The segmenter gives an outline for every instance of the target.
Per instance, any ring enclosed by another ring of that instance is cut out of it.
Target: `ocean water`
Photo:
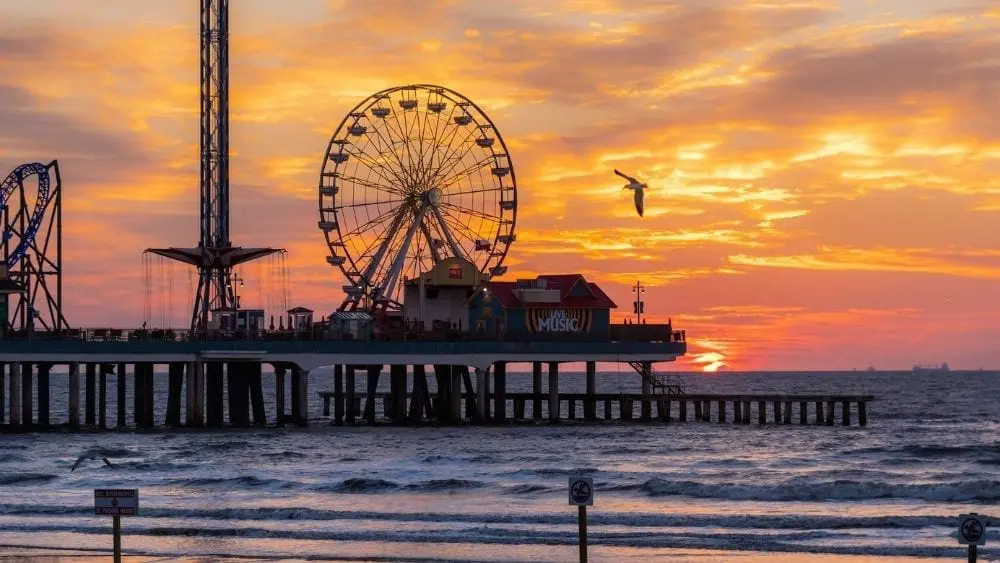
[[[260,560],[561,562],[576,560],[576,509],[567,505],[567,476],[580,473],[594,478],[597,500],[589,512],[590,561],[747,561],[957,561],[965,559],[955,533],[957,514],[972,511],[994,517],[980,561],[1000,560],[1000,372],[974,372],[928,375],[883,372],[783,374],[762,373],[684,374],[689,392],[871,393],[868,427],[756,425],[705,423],[612,423],[438,428],[330,427],[314,391],[331,388],[329,372],[316,372],[310,382],[311,428],[149,432],[0,434],[0,554],[73,556],[73,560],[106,560],[111,543],[110,518],[93,516],[93,487],[139,487],[141,516],[123,519],[126,553],[193,561],[239,558]],[[600,375],[600,391],[633,390],[639,378],[624,370]],[[53,419],[65,417],[66,378],[54,374]],[[71,473],[74,460],[86,451],[108,457],[114,467],[90,460]],[[571,392],[583,389],[582,374],[563,373],[560,388]],[[165,377],[157,377],[157,420],[162,422],[166,388]],[[531,374],[510,373],[510,390],[528,390]],[[269,417],[274,417],[269,378],[265,380]]]

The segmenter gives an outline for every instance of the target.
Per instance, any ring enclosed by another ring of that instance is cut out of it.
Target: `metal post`
[[[972,544],[968,546],[968,563],[977,563],[977,545]]]
[[[121,529],[120,516],[115,515],[113,518],[113,551],[114,563],[121,563],[122,558],[121,549]]]
[[[587,554],[587,517],[586,506],[580,505],[578,509],[579,537],[579,557],[580,563],[586,563],[588,559]]]

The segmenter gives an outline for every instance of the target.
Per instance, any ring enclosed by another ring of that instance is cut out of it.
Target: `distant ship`
[[[950,372],[950,369],[946,361],[939,365],[922,365],[918,364],[913,367],[913,373],[918,374],[923,374],[946,373]]]

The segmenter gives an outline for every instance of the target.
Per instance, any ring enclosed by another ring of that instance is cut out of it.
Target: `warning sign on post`
[[[986,533],[986,526],[987,522],[986,517],[975,513],[960,515],[958,535],[959,543],[963,545],[975,545],[980,546],[985,545]]]
[[[94,489],[95,501],[95,514],[99,515],[122,516],[136,516],[138,508],[138,489]]]
[[[569,479],[569,504],[579,506],[593,506],[593,481],[591,478],[579,476],[571,476]]]

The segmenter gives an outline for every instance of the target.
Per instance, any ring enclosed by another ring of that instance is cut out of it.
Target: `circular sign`
[[[570,495],[574,502],[583,504],[588,502],[591,497],[592,492],[590,484],[583,480],[578,480],[573,482],[570,488]]]
[[[964,540],[970,543],[977,543],[982,539],[984,532],[984,528],[980,521],[976,518],[967,518],[961,522],[960,532]]]

